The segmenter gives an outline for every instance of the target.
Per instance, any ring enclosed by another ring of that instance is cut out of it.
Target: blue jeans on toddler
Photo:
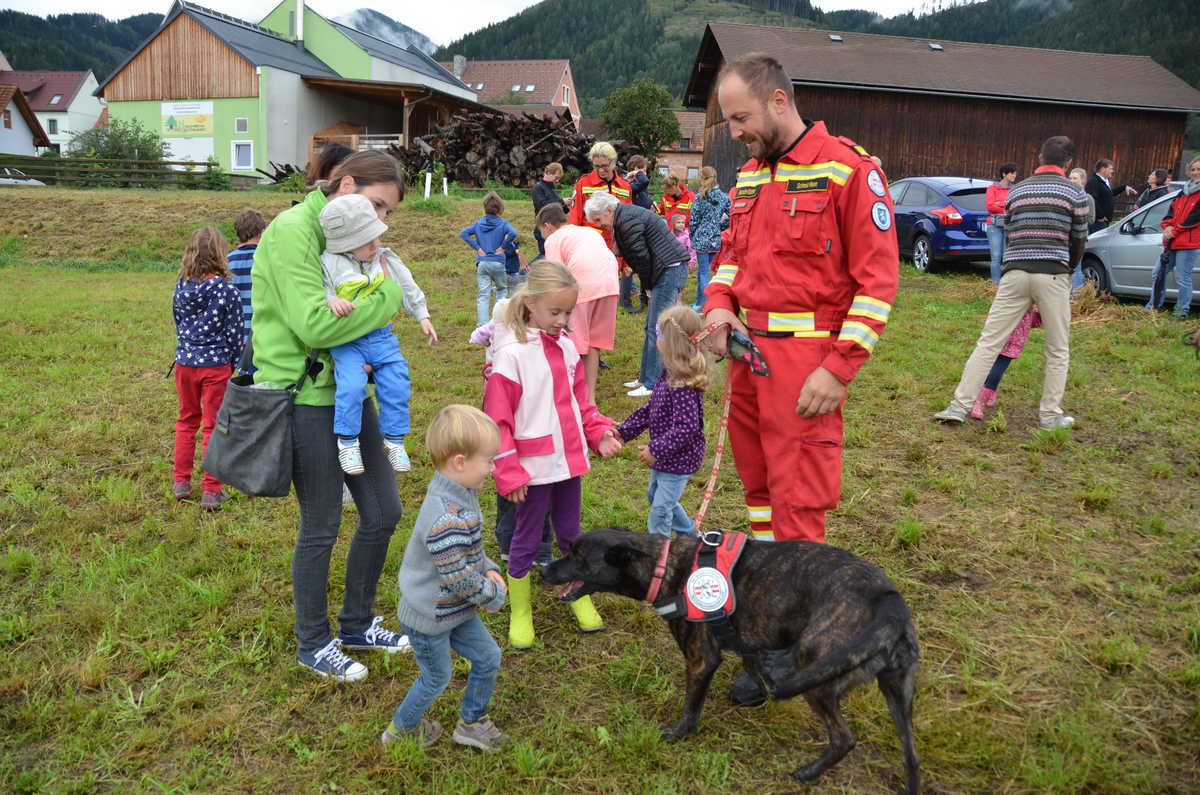
[[[674,534],[696,535],[693,520],[683,508],[679,501],[686,485],[692,475],[672,473],[651,469],[647,495],[651,506],[648,518],[648,529],[650,533],[670,537]]]
[[[363,364],[371,364],[376,385],[376,395],[380,408],[379,424],[381,433],[388,437],[402,437],[408,435],[410,428],[409,404],[411,391],[408,363],[400,351],[397,340],[389,324],[348,343],[330,348],[333,357],[336,386],[334,412],[334,432],[341,437],[357,437],[361,430],[362,406],[366,396],[367,374],[363,369]]]
[[[408,636],[420,673],[393,716],[392,723],[398,730],[409,732],[415,730],[424,714],[432,703],[447,687],[451,678],[451,649],[472,662],[460,708],[460,717],[464,722],[473,723],[486,716],[488,707],[500,666],[501,654],[499,647],[477,614],[447,632],[431,635],[421,633],[403,624],[404,633]]]
[[[504,300],[508,294],[508,275],[504,262],[497,262],[481,260],[477,262],[477,326],[482,325],[491,319],[490,300],[493,287],[495,291],[495,301]]]

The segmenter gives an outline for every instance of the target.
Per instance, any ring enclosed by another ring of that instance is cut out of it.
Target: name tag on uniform
[[[820,178],[788,180],[785,187],[785,193],[795,193],[825,191],[829,189],[829,179],[825,176]]]
[[[742,186],[737,188],[735,192],[734,198],[743,199],[755,198],[759,193],[762,185],[755,185],[751,186]]]

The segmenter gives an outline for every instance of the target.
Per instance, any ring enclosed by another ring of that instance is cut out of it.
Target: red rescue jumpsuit
[[[681,214],[685,215],[685,229],[688,229],[694,198],[693,192],[685,185],[680,185],[681,192],[678,198],[671,196],[664,192],[662,199],[655,207],[656,211],[665,218],[670,229],[674,215]]]
[[[733,454],[744,489],[751,528],[759,539],[824,541],[825,513],[839,501],[843,439],[841,406],[827,415],[805,419],[794,413],[804,381],[820,365],[847,385],[870,355],[888,319],[898,284],[898,246],[893,224],[893,209],[884,176],[862,149],[847,139],[830,136],[823,122],[815,122],[775,164],[752,159],[742,167],[731,193],[730,227],[724,234],[714,276],[706,291],[705,313],[720,307],[739,314],[770,367],[770,377],[754,376],[743,362],[731,362],[732,398],[729,427]]]

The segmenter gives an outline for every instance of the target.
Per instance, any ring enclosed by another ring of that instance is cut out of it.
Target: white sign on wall
[[[164,135],[182,135],[186,134],[201,135],[213,133],[213,101],[197,101],[193,102],[161,102],[161,127],[160,132]]]

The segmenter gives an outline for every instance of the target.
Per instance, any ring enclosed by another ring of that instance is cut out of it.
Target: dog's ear
[[[605,564],[618,568],[623,568],[641,558],[647,557],[644,552],[628,545],[621,544],[613,546],[605,551]]]

